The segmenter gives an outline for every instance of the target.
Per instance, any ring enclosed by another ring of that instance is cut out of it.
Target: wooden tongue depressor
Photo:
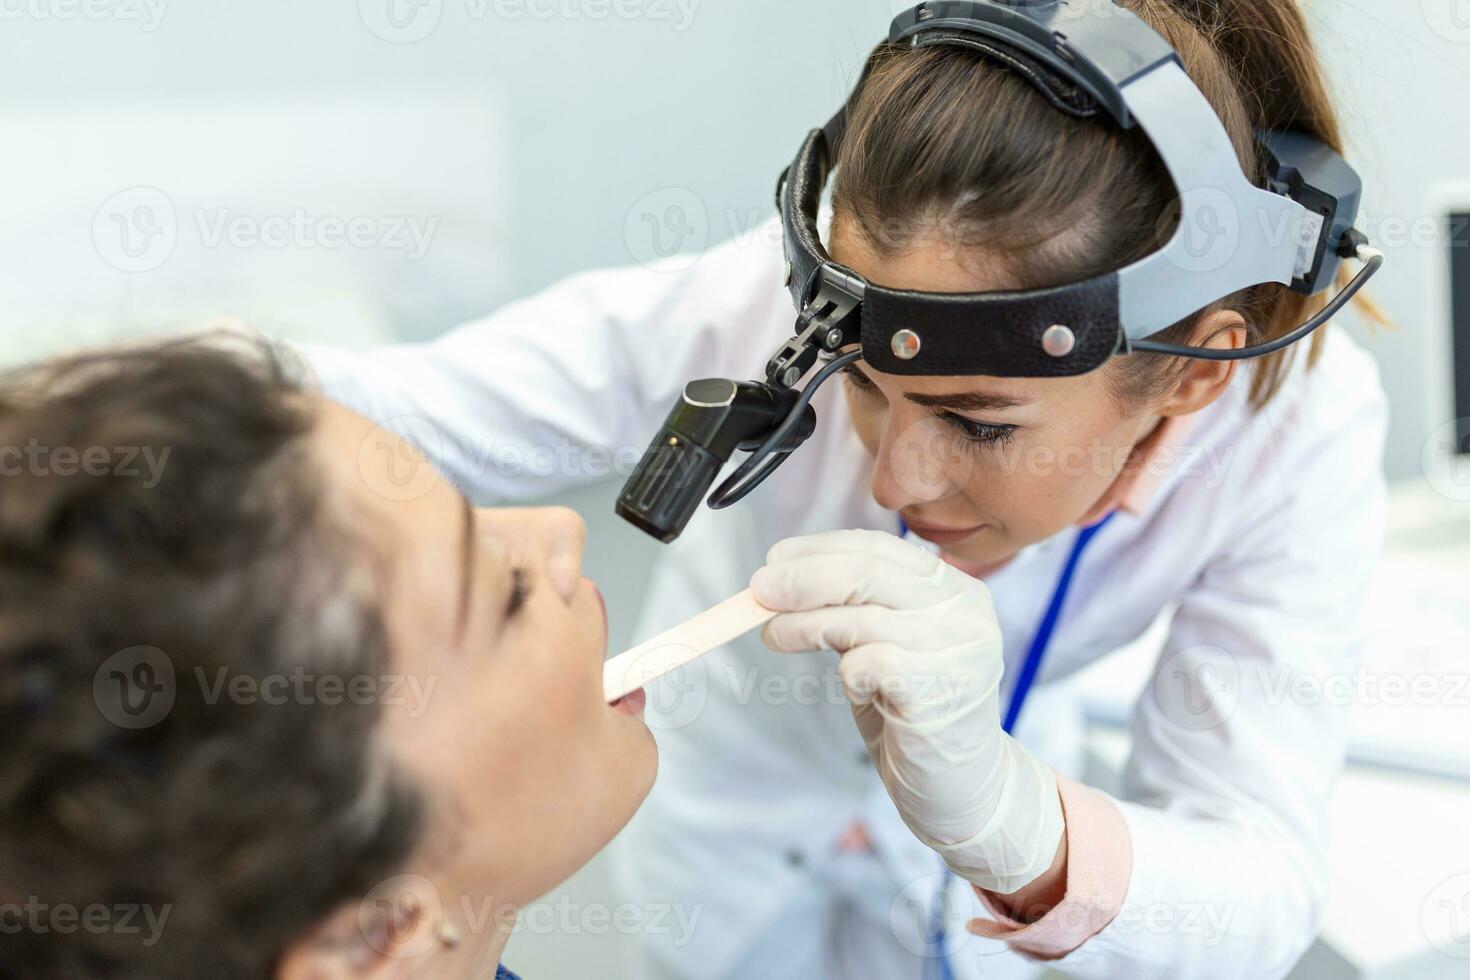
[[[681,667],[709,651],[727,643],[773,618],[777,613],[760,605],[747,589],[686,621],[606,661],[604,665],[605,698],[611,704],[652,681]]]

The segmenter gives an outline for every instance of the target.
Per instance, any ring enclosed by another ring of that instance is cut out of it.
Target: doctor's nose
[[[534,561],[541,566],[549,584],[564,601],[570,603],[575,595],[582,576],[582,563],[587,537],[587,525],[580,515],[567,507],[544,507],[540,508],[504,508],[486,509],[479,512],[483,526],[502,541],[518,557]]]
[[[931,503],[957,495],[967,484],[972,471],[972,455],[966,452],[942,421],[928,414],[887,427],[878,450],[872,476],[871,490],[875,501],[888,510],[897,511],[916,504]]]

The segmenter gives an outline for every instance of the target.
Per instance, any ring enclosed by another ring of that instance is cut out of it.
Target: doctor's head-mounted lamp
[[[914,376],[1064,377],[1091,372],[1113,358],[1138,352],[1217,360],[1263,357],[1305,338],[1335,315],[1381,266],[1384,257],[1355,228],[1362,180],[1334,150],[1302,132],[1257,132],[1264,187],[1246,175],[1224,126],[1167,41],[1137,16],[1108,0],[934,0],[901,13],[891,24],[889,44],[958,46],[1006,67],[1036,87],[1056,111],[1143,131],[1164,163],[1179,195],[1181,220],[1161,249],[1112,273],[1069,285],[1042,289],[955,294],[895,290],[870,283],[830,258],[818,236],[817,209],[845,130],[850,103],[808,136],[777,187],[791,295],[797,310],[795,334],[769,358],[764,382],[705,379],[691,382],[619,495],[617,513],[664,543],[677,538],[736,448],[751,453],[707,499],[714,510],[736,503],[774,471],[816,428],[812,396],[829,377],[860,358],[887,374]],[[1314,318],[1273,341],[1239,349],[1215,350],[1146,340],[1211,304],[1246,288],[1275,282],[1307,296],[1330,290],[1344,258],[1359,258],[1364,267]],[[1223,212],[1238,219],[1228,227],[1235,239],[1202,262],[1190,232]],[[830,356],[801,391],[795,387],[825,356]]]

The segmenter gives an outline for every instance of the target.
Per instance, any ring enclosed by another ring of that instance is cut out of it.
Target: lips
[[[642,716],[646,706],[646,693],[640,688],[611,703],[610,706],[614,711],[635,716]],[[599,603],[602,618],[604,637],[602,647],[606,651],[608,636],[608,619],[605,599],[598,587],[589,580],[588,584],[591,588]]]
[[[938,526],[926,525],[910,521],[906,521],[908,528],[917,536],[932,543],[944,545],[957,543],[968,539],[984,529],[989,525],[983,524],[968,528],[949,528]]]
[[[641,717],[646,707],[646,693],[640,688],[611,703],[611,708],[615,711],[635,716]]]
[[[641,716],[646,706],[646,693],[640,688],[611,703],[609,707],[614,711],[634,716]],[[585,580],[598,600],[603,626],[603,639],[602,648],[605,654],[607,646],[609,631],[608,618],[605,598],[595,583]]]

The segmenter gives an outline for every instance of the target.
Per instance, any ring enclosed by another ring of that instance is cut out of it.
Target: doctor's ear
[[[1205,360],[1189,358],[1184,359],[1171,387],[1154,406],[1154,411],[1161,416],[1186,416],[1206,408],[1225,392],[1234,374],[1238,362]],[[1240,313],[1228,309],[1206,314],[1197,326],[1190,345],[1225,350],[1242,348],[1247,342],[1247,332],[1244,319]]]

